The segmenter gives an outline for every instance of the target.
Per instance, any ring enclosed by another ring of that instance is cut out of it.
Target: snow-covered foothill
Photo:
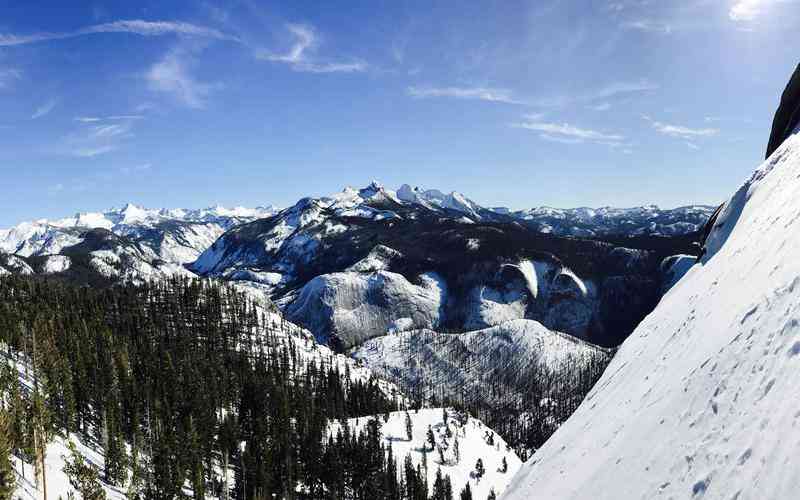
[[[800,442],[800,386],[796,383],[800,362],[800,235],[800,137],[795,132],[726,203],[706,243],[707,252],[665,296],[625,342],[583,404],[519,472],[503,498],[507,500],[527,500],[531,498],[576,499],[789,499],[798,497],[800,475],[795,473]]]
[[[391,444],[393,454],[398,464],[398,472],[402,474],[405,457],[410,456],[414,465],[423,464],[423,453],[426,454],[428,486],[432,493],[437,470],[450,477],[455,499],[468,482],[474,499],[486,499],[493,488],[498,497],[504,491],[515,472],[520,468],[521,462],[515,453],[496,432],[479,420],[468,415],[441,408],[427,408],[408,411],[412,426],[412,438],[408,441],[406,431],[406,412],[390,412],[388,422],[381,416],[349,419],[348,424],[355,433],[366,426],[370,418],[377,418],[381,424],[382,443],[387,447]],[[426,437],[429,426],[433,433],[437,448],[431,450]],[[478,459],[482,461],[485,472],[481,478],[477,477],[476,466]],[[333,436],[340,429],[341,424],[332,423],[329,431]],[[446,437],[447,428],[443,420],[445,410],[448,414],[447,425],[450,429],[451,437]],[[455,440],[458,440],[458,461],[455,460]],[[501,472],[504,457],[507,465],[506,472]],[[442,447],[443,464],[437,447]]]

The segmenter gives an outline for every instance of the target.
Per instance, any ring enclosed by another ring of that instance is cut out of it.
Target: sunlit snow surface
[[[708,251],[699,264],[692,267],[626,341],[584,403],[520,471],[503,497],[507,500],[570,499],[795,499],[800,491],[800,385],[797,381],[800,370],[800,197],[800,138],[796,135],[787,140],[729,200],[708,241]]]
[[[410,455],[415,466],[423,461],[423,444],[428,447],[427,458],[429,491],[432,492],[437,470],[441,469],[442,475],[450,475],[455,499],[469,481],[474,499],[486,499],[491,489],[499,496],[520,466],[521,462],[512,449],[508,449],[504,440],[479,420],[465,415],[465,421],[459,422],[452,418],[454,412],[450,409],[448,420],[453,438],[446,439],[442,408],[408,411],[412,424],[412,440],[406,440],[405,412],[393,412],[389,414],[389,420],[384,423],[382,416],[378,417],[382,425],[381,431],[383,444],[388,447],[391,443],[393,453],[398,465],[398,472],[402,473],[405,456]],[[441,463],[438,451],[431,451],[426,441],[428,426],[432,427],[437,445],[442,445],[443,440],[448,441],[447,450],[442,452],[446,463]],[[350,429],[361,430],[367,423],[369,418],[349,419]],[[485,472],[482,478],[475,477],[474,472],[478,457],[483,461]],[[453,453],[453,445],[456,435],[459,441],[459,452],[460,460],[456,463]],[[508,467],[507,472],[500,472],[501,462],[505,456]],[[329,430],[333,436],[340,427],[334,423]],[[486,437],[491,432],[493,444],[488,444]]]

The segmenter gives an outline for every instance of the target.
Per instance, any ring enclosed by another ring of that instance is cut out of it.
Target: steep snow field
[[[507,500],[550,499],[723,499],[727,500],[794,499],[800,495],[800,477],[797,473],[800,444],[800,302],[800,135],[791,136],[728,201],[708,240],[706,255],[665,295],[658,306],[627,339],[596,386],[575,413],[518,473],[503,498]]]
[[[423,445],[428,450],[427,457],[429,491],[432,492],[437,470],[441,469],[443,475],[450,475],[455,499],[469,481],[474,499],[485,500],[492,488],[498,496],[504,491],[515,472],[520,468],[521,462],[513,450],[508,448],[504,440],[479,420],[466,415],[461,415],[459,420],[453,409],[449,410],[448,424],[451,429],[452,437],[446,439],[442,408],[408,411],[412,424],[412,439],[408,442],[405,427],[405,412],[393,412],[389,414],[389,420],[384,423],[382,416],[377,417],[382,424],[381,432],[385,446],[391,444],[393,452],[398,464],[398,472],[402,473],[405,456],[410,455],[415,466],[423,462]],[[447,442],[446,450],[442,452],[446,463],[442,464],[437,451],[431,451],[426,440],[429,425],[433,431],[437,445]],[[359,430],[367,424],[368,418],[349,419],[349,424],[353,430]],[[476,464],[479,457],[483,462],[485,473],[479,480],[474,473]],[[454,461],[454,439],[459,441],[459,462]],[[507,472],[500,472],[503,457],[507,463]],[[329,430],[334,436],[340,426],[335,424]],[[492,445],[488,444],[487,434],[492,434]]]

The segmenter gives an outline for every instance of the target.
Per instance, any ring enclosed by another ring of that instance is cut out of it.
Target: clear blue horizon
[[[716,204],[728,197],[762,160],[775,107],[798,58],[790,43],[800,20],[800,3],[793,0],[624,0],[610,1],[570,0],[458,2],[371,2],[348,5],[307,2],[138,2],[134,5],[105,2],[49,2],[0,6],[0,171],[4,185],[0,227],[132,203],[150,207],[290,205],[301,197],[333,194],[347,185],[360,187],[375,179],[394,189],[402,184],[459,191],[485,206],[534,207],[614,206]]]

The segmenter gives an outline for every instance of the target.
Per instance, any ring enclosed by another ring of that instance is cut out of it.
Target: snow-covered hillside
[[[379,337],[368,341],[353,351],[353,357],[384,378],[395,381],[410,394],[419,389],[436,398],[465,399],[464,404],[471,404],[478,400],[489,405],[502,401],[505,405],[522,402],[539,407],[541,400],[529,401],[532,380],[546,372],[560,374],[558,382],[565,385],[573,384],[572,376],[576,376],[579,371],[577,367],[591,362],[608,360],[609,352],[565,334],[549,330],[534,320],[517,319],[489,328],[461,334],[438,333],[430,330],[417,330]],[[552,393],[538,392],[540,399],[551,397]]]
[[[727,202],[706,244],[707,253],[666,295],[626,341],[584,403],[520,471],[503,497],[507,500],[548,499],[613,499],[692,498],[736,500],[798,498],[800,476],[796,472],[800,442],[800,388],[796,382],[800,363],[800,211],[800,135],[794,133]]]
[[[402,467],[405,456],[409,455],[415,466],[427,460],[427,480],[431,492],[439,468],[443,475],[450,475],[455,499],[468,482],[474,499],[486,499],[493,488],[498,497],[504,490],[514,474],[521,467],[521,462],[515,453],[496,432],[477,419],[448,409],[448,425],[452,436],[447,438],[442,407],[407,411],[412,424],[412,437],[410,441],[406,437],[405,412],[392,412],[385,423],[382,416],[377,417],[382,424],[381,432],[384,444],[388,447],[391,443],[393,453],[399,465],[398,472],[402,472]],[[444,464],[437,450],[432,451],[427,441],[427,431],[430,426],[437,445],[443,447]],[[349,419],[350,428],[357,431],[367,424],[368,418]],[[478,459],[482,460],[485,472],[481,478],[476,477],[475,470]],[[330,433],[335,434],[340,428],[339,424],[331,426]],[[456,462],[454,447],[458,439],[458,458]],[[503,457],[507,465],[506,471],[502,472]],[[427,456],[423,459],[423,447]]]

